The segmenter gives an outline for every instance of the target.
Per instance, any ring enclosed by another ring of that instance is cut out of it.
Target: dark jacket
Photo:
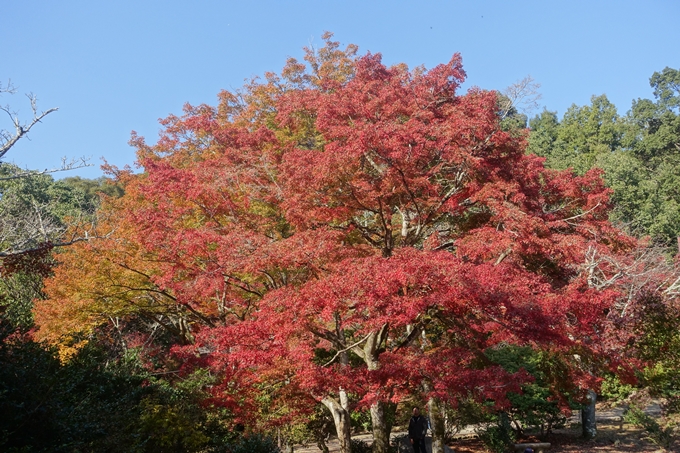
[[[424,416],[420,415],[416,417],[412,416],[410,420],[408,430],[408,434],[410,439],[422,439],[426,437],[428,426],[427,420]]]

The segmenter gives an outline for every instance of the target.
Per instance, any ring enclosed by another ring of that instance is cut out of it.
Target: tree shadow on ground
[[[646,435],[643,431],[630,424],[622,424],[598,424],[598,433],[596,438],[592,440],[587,440],[581,437],[581,426],[575,426],[559,430],[552,434],[540,437],[526,436],[520,442],[551,442],[551,448],[545,453],[572,453],[595,452],[620,453],[648,453],[675,452],[680,451],[680,444],[677,440],[671,448],[664,450],[645,439]],[[479,439],[475,438],[460,439],[448,445],[454,453],[488,453],[489,451]]]

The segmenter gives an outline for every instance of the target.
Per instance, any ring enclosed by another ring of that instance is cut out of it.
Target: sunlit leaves
[[[505,131],[498,113],[498,94],[477,89],[458,93],[465,76],[460,55],[430,70],[384,65],[378,53],[357,58],[353,45],[342,51],[327,35],[324,48],[307,52],[308,67],[292,59],[280,75],[268,74],[265,81],[254,80],[238,93],[221,93],[219,107],[187,106],[182,117],[168,117],[156,145],[133,136],[143,174],[117,173],[126,194],[103,207],[115,231],[105,240],[70,251],[46,289],[53,299],[37,308],[44,337],[75,332],[78,326],[95,326],[107,317],[141,318],[175,331],[183,347],[175,349],[187,367],[207,366],[223,380],[212,389],[216,398],[244,417],[260,401],[281,401],[282,413],[296,412],[300,394],[316,402],[337,394],[341,386],[359,405],[398,400],[425,380],[432,383],[433,395],[450,399],[470,393],[505,404],[504,393],[526,375],[504,373],[484,359],[484,350],[502,343],[540,345],[560,353],[593,354],[604,312],[615,301],[616,291],[591,288],[582,264],[589,249],[614,256],[635,244],[608,223],[609,193],[596,170],[575,177],[571,172],[546,170],[538,157],[526,155],[523,131]],[[604,99],[590,119],[611,113]],[[608,129],[593,125],[587,136],[609,135]],[[573,130],[584,128],[575,117]]]

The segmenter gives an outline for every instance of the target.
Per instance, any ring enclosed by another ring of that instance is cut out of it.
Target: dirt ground
[[[609,453],[680,453],[680,439],[676,439],[671,448],[664,450],[649,440],[643,431],[633,425],[622,422],[623,409],[618,407],[610,407],[598,404],[596,415],[597,435],[594,440],[586,440],[582,437],[582,433],[576,413],[569,423],[569,428],[557,430],[552,434],[541,437],[529,437],[519,440],[519,442],[550,442],[552,447],[544,453],[588,453],[592,452]],[[467,428],[461,434],[460,438],[448,444],[448,453],[490,453],[479,439],[474,436],[474,430],[471,426]],[[294,449],[295,453],[320,453],[319,449],[315,445],[298,446]],[[645,407],[645,412],[655,417],[660,416],[660,406],[655,403]],[[339,446],[336,439],[332,439],[328,445],[330,453],[339,453]],[[371,433],[365,433],[353,437],[370,443],[372,439]],[[392,436],[397,436],[405,434],[396,432]],[[410,451],[410,448],[404,449]]]
[[[570,419],[569,428],[557,430],[552,434],[541,437],[528,437],[517,441],[522,443],[531,442],[551,442],[551,448],[545,453],[579,453],[584,452],[631,453],[635,452],[646,453],[658,453],[667,452],[680,453],[680,439],[676,439],[675,444],[669,449],[664,450],[649,440],[643,430],[622,421],[623,408],[610,406],[598,403],[596,414],[597,434],[596,438],[592,440],[587,440],[582,437],[582,432],[577,417]],[[470,437],[455,441],[448,446],[455,453],[489,453],[480,440]],[[654,417],[660,416],[661,412],[658,402],[652,402],[645,408],[645,412]]]
[[[672,449],[664,450],[658,447],[648,440],[642,431],[631,425],[625,424],[621,428],[619,424],[608,424],[598,423],[598,432],[595,439],[589,441],[582,438],[580,427],[562,430],[541,439],[534,438],[522,439],[523,442],[551,442],[551,448],[545,453],[577,453],[586,452],[631,453],[636,452],[647,453],[680,452],[680,445],[677,441]],[[469,438],[470,439],[458,440],[448,446],[456,453],[489,453],[479,439]]]

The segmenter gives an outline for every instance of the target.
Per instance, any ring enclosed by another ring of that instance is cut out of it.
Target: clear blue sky
[[[220,89],[238,89],[246,78],[281,69],[289,55],[300,59],[303,45],[320,44],[323,31],[332,31],[339,42],[359,44],[360,52],[381,52],[384,62],[431,66],[448,61],[453,53],[461,52],[468,77],[467,87],[474,85],[487,89],[502,89],[529,74],[541,85],[541,105],[562,115],[571,104],[586,105],[592,95],[606,94],[623,114],[635,98],[652,96],[648,81],[652,73],[665,67],[680,68],[680,0],[560,0],[397,1],[391,0],[208,1],[50,0],[4,1],[0,9],[0,81],[11,79],[21,93],[32,92],[38,96],[40,108],[60,107],[33,130],[29,140],[22,140],[4,159],[30,169],[58,167],[62,157],[88,156],[96,166],[57,175],[99,178],[101,157],[118,166],[135,163],[134,151],[127,143],[132,129],[155,143],[159,129],[158,118],[180,113],[184,102],[215,104]],[[0,97],[28,120],[31,108],[23,95]],[[9,127],[0,117],[0,128]]]

